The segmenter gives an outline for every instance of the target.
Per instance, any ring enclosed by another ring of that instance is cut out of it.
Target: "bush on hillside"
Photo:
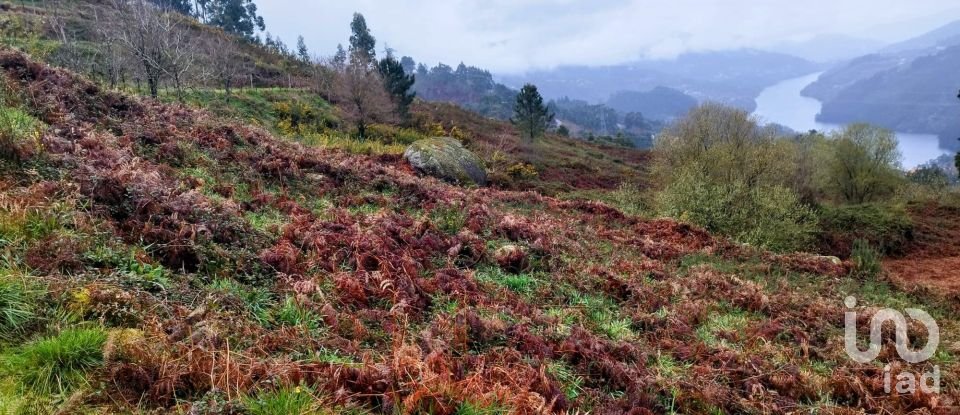
[[[781,185],[786,183],[791,168],[784,165],[791,160],[789,143],[780,139],[775,130],[761,127],[753,117],[741,110],[710,103],[698,107],[665,131],[658,138],[654,148],[658,161],[655,172],[661,182],[669,183],[676,178],[676,172],[692,165],[698,165],[704,176],[717,183],[728,184],[739,182],[749,185]]]
[[[823,167],[827,176],[824,186],[833,199],[844,203],[855,204],[868,203],[886,199],[894,195],[904,182],[899,169],[902,156],[898,149],[898,141],[892,131],[866,124],[852,124],[833,136],[830,142],[831,151]]]
[[[712,180],[699,168],[688,168],[678,174],[675,181],[660,193],[657,198],[660,214],[695,224],[708,230],[729,236],[736,241],[775,251],[784,252],[803,250],[809,247],[818,229],[816,215],[811,209],[802,203],[790,189],[777,185],[749,186],[742,182],[724,183]]]
[[[913,236],[913,225],[907,212],[901,207],[882,204],[864,204],[834,207],[826,206],[820,210],[820,226],[822,230],[818,243],[820,251],[848,258],[852,252],[855,241],[862,240],[879,250],[883,254],[895,255],[902,253]]]

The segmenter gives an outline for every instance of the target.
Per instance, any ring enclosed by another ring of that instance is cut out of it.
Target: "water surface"
[[[787,80],[767,88],[756,98],[757,108],[754,114],[765,122],[771,122],[783,125],[799,132],[804,132],[814,129],[825,132],[831,132],[841,129],[843,125],[816,122],[816,117],[821,110],[822,106],[821,102],[813,98],[805,97],[800,94],[801,90],[818,79],[821,73],[815,73],[801,77]],[[911,169],[950,152],[940,147],[940,141],[937,135],[931,134],[919,134],[896,132],[900,150],[903,155],[903,168]]]

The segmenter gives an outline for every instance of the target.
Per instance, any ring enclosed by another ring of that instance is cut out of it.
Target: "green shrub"
[[[18,380],[21,387],[25,390],[44,395],[55,393],[64,394],[87,383],[87,373],[103,364],[103,347],[108,335],[101,329],[70,329],[62,331],[58,335],[28,343],[7,357],[6,366]]]
[[[779,252],[802,250],[809,247],[818,228],[815,213],[800,201],[792,191],[782,186],[758,186],[750,187],[741,182],[722,184],[713,182],[701,171],[695,167],[685,169],[679,173],[674,182],[661,192],[657,198],[660,214],[698,225],[710,231],[728,236],[740,242]]]
[[[620,185],[617,189],[609,194],[607,201],[622,212],[628,214],[642,216],[649,214],[651,205],[650,198],[644,190],[638,183],[626,182]]]
[[[902,156],[898,149],[898,142],[895,134],[890,130],[865,124],[851,124],[839,132],[834,134],[829,142],[831,150],[821,172],[826,174],[825,189],[835,200],[852,204],[861,204],[884,200],[895,194],[904,181],[899,169]]]
[[[880,276],[883,271],[881,254],[871,246],[869,242],[863,239],[857,239],[853,244],[852,253],[851,257],[855,266],[852,272],[853,276],[861,278],[875,278]]]
[[[40,293],[35,289],[24,279],[7,275],[0,277],[0,341],[11,341],[22,335],[36,318],[36,304]],[[8,273],[8,270],[0,270],[0,272]]]
[[[823,230],[819,238],[819,249],[824,253],[847,257],[851,255],[854,241],[861,238],[878,250],[882,255],[901,254],[913,237],[913,224],[908,214],[902,207],[882,204],[864,204],[835,207],[822,207],[820,214],[820,226]]]

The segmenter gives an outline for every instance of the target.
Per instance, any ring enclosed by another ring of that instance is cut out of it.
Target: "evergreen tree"
[[[374,64],[376,57],[375,47],[376,41],[367,26],[364,16],[359,13],[354,13],[353,19],[350,25],[352,33],[350,40],[350,53],[351,59],[355,59],[368,64]]]
[[[409,74],[413,74],[416,69],[416,64],[412,57],[404,56],[400,59],[400,63],[403,68],[405,73]]]
[[[378,64],[378,69],[382,78],[383,78],[385,87],[397,108],[399,114],[403,119],[407,119],[409,115],[409,107],[415,97],[415,93],[410,91],[416,79],[413,74],[407,74],[401,62],[392,57],[388,57],[381,60]]]
[[[309,52],[307,46],[306,46],[304,37],[302,36],[298,36],[297,45],[297,54],[299,59],[304,62],[309,62],[310,60]]]
[[[213,0],[209,7],[210,16],[209,21],[212,25],[222,28],[226,32],[244,37],[250,40],[254,39],[255,34],[257,30],[261,31],[265,30],[265,24],[263,18],[257,15],[257,7],[253,0]]]
[[[514,116],[510,119],[511,123],[518,128],[522,139],[531,142],[543,135],[554,118],[553,114],[549,112],[543,102],[543,98],[539,93],[536,86],[531,84],[526,84],[517,96],[514,111]]]
[[[192,7],[190,0],[148,0],[152,3],[163,9],[167,10],[171,10],[181,14],[187,15],[191,15]]]
[[[343,44],[338,44],[336,53],[333,57],[333,63],[335,67],[342,68],[346,65],[347,61],[347,54],[342,45]]]

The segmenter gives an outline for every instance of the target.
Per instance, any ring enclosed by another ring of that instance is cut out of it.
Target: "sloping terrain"
[[[887,260],[884,265],[898,283],[907,289],[919,287],[928,290],[933,293],[955,299],[960,298],[960,247],[957,243],[960,239],[960,208],[933,205],[912,207],[911,213],[915,226],[915,239],[902,257]]]
[[[159,413],[594,413],[907,413],[948,413],[957,402],[956,304],[910,296],[883,282],[847,278],[847,266],[804,255],[778,256],[742,247],[670,220],[640,220],[597,202],[562,201],[532,193],[454,187],[414,175],[399,162],[305,146],[195,110],[111,93],[67,72],[46,67],[17,52],[2,51],[0,65],[10,93],[46,126],[39,145],[2,164],[0,198],[4,283],[26,289],[27,301],[0,306],[27,308],[15,331],[0,336],[0,410],[76,413],[150,412]],[[877,306],[916,306],[929,310],[940,322],[945,352],[923,365],[901,364],[893,351],[893,336],[885,336],[885,351],[876,363],[857,364],[843,353],[844,297],[857,295],[861,328]],[[883,363],[892,362],[896,373],[939,365],[945,385],[942,392],[889,395],[883,391]],[[80,333],[90,346],[82,359],[72,360]],[[59,351],[53,365],[38,350]]]

